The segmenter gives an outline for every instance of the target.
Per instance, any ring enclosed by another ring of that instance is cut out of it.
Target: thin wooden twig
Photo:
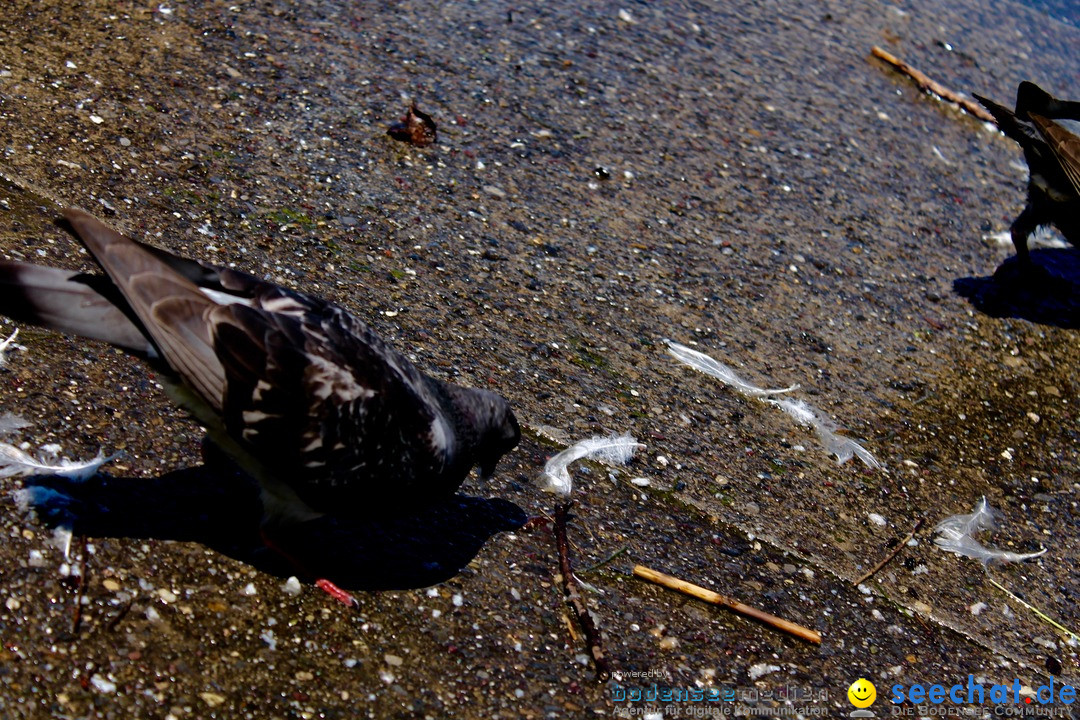
[[[616,550],[605,558],[599,561],[582,571],[582,575],[590,573],[609,563],[629,549],[629,545],[625,545]]]
[[[871,51],[872,55],[887,63],[912,79],[920,88],[960,107],[968,113],[984,121],[994,122],[993,116],[978,103],[938,83],[925,74],[878,46],[873,46]]]
[[[634,575],[710,603],[728,608],[738,613],[752,618],[800,638],[816,644],[821,644],[821,633],[777,617],[731,598],[644,566],[638,565],[633,568]]]
[[[80,628],[82,617],[82,601],[87,580],[86,576],[87,572],[87,540],[86,536],[82,536],[80,543],[80,567],[76,583],[75,591],[74,606],[72,611],[71,634],[75,637],[78,633]]]
[[[603,651],[600,634],[581,593],[574,575],[569,552],[569,544],[567,536],[567,517],[572,500],[558,504],[555,514],[554,531],[559,560],[562,588],[567,603],[574,612],[586,640],[590,654],[593,659],[598,682],[605,682],[611,677],[607,659]]]
[[[120,606],[116,612],[108,621],[105,627],[109,632],[114,631],[120,622],[127,614],[131,608],[137,595],[136,593],[132,593],[132,595]]]
[[[913,539],[915,535],[924,523],[924,519],[920,518],[915,525],[910,533],[888,554],[881,561],[855,581],[856,586],[861,584],[876,573],[889,562]]]
[[[1003,592],[1012,599],[1021,604],[1041,619],[1063,633],[1069,636],[1073,642],[1080,639],[1080,635],[1068,629],[1050,617],[1034,606],[1027,602],[999,583],[987,574],[987,580],[994,586]]]

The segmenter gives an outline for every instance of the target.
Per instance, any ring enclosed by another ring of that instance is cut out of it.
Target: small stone
[[[882,515],[875,513],[869,513],[868,518],[872,524],[877,525],[875,526],[883,527],[887,525],[887,521]]]
[[[463,604],[463,597],[460,593],[452,595],[452,604],[456,607],[461,607]]]
[[[403,664],[403,660],[401,657],[391,654],[387,654],[383,656],[385,661],[388,665],[395,667],[399,667]]]
[[[130,139],[124,137],[120,137],[118,141],[120,145],[124,147],[128,147],[132,144]]]
[[[297,671],[294,676],[297,681],[305,682],[312,680],[315,676],[309,671]]]
[[[97,115],[90,115],[89,118],[94,124],[100,124],[104,122],[103,118]]]
[[[110,694],[115,693],[117,688],[116,684],[110,681],[98,674],[94,674],[90,679],[91,684],[100,692]]]
[[[777,665],[765,663],[758,663],[748,667],[748,676],[751,681],[755,681],[764,675],[776,672],[781,670],[781,667]]]
[[[302,585],[296,576],[290,576],[282,586],[282,591],[286,594],[292,596],[296,596],[300,594],[302,590]]]
[[[225,696],[211,692],[203,692],[198,695],[209,707],[217,707],[223,704],[226,700]]]
[[[241,590],[241,594],[248,596],[253,596],[257,594],[257,590],[253,583],[249,583]]]
[[[5,607],[10,611],[18,610],[21,605],[20,601],[13,597],[9,597],[5,603]]]
[[[671,636],[666,636],[660,640],[659,644],[660,650],[675,650],[679,645],[679,641],[677,637]]]
[[[111,592],[115,592],[120,590],[121,586],[119,582],[113,578],[107,578],[102,581],[102,586],[107,590]]]

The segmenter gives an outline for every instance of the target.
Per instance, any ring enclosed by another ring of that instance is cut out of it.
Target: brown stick
[[[994,122],[993,116],[980,105],[968,98],[936,82],[920,71],[878,46],[873,46],[871,51],[872,55],[884,61],[912,79],[922,89],[959,106],[968,113],[984,121]]]
[[[912,530],[890,553],[871,569],[865,573],[854,582],[856,586],[861,584],[876,573],[890,561],[910,542],[921,527],[925,519],[920,518],[917,522]]]
[[[134,592],[118,609],[112,618],[106,623],[106,629],[110,631],[114,631],[119,623],[130,610],[137,595]]]
[[[70,632],[73,636],[78,634],[80,628],[82,617],[82,600],[87,579],[87,546],[88,542],[86,536],[82,536],[80,546],[80,567],[75,590],[74,606],[72,611],[71,628]]]
[[[574,576],[569,553],[569,544],[567,536],[567,517],[571,501],[566,501],[556,506],[554,531],[558,553],[563,592],[567,603],[574,612],[584,635],[591,655],[593,659],[598,682],[605,682],[611,677],[607,660],[602,648],[600,634],[580,592],[577,581]]]
[[[800,638],[816,644],[821,644],[821,633],[777,617],[731,598],[674,577],[637,564],[632,571],[637,576],[710,603],[726,607],[738,613],[752,618]]]

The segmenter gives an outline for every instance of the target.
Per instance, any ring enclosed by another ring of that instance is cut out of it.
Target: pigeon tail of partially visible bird
[[[1030,81],[1022,81],[1017,88],[1016,115],[1023,120],[1031,119],[1031,115],[1040,115],[1047,118],[1055,119],[1080,120],[1080,102],[1060,100]]]
[[[1027,124],[1021,122],[1015,113],[1010,109],[978,94],[972,94],[992,115],[998,128],[1006,135],[1023,146],[1037,136]]]

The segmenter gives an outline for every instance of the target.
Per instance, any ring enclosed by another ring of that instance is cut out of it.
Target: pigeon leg
[[[360,605],[353,595],[342,589],[331,581],[325,578],[321,578],[315,581],[315,585],[336,600],[354,609],[359,609]]]
[[[1016,252],[1018,263],[1023,267],[1030,267],[1030,259],[1027,241],[1032,232],[1039,226],[1033,207],[1029,204],[1013,222],[1010,229],[1012,239]]]
[[[260,536],[265,546],[284,560],[302,576],[310,578],[313,574],[305,569],[304,565],[274,541],[264,529],[260,529]],[[323,578],[315,579],[314,585],[338,601],[354,609],[358,609],[360,605],[353,595],[342,589],[330,580]]]

